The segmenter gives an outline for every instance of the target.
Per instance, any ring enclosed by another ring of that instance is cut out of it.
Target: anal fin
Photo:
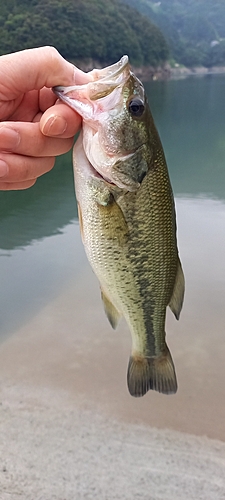
[[[167,345],[165,345],[165,350],[161,355],[157,357],[131,356],[129,361],[127,377],[128,388],[131,395],[135,397],[140,397],[146,394],[149,389],[154,390],[164,394],[174,394],[177,390],[177,381],[173,361]]]
[[[102,289],[101,287],[101,296],[103,303],[105,312],[108,319],[113,329],[116,329],[118,323],[121,316],[121,314],[116,308],[110,300]]]
[[[183,272],[180,260],[178,259],[177,273],[176,275],[174,287],[172,295],[169,304],[170,309],[171,309],[175,316],[178,321],[180,314],[182,308],[184,297],[185,285],[185,281]]]

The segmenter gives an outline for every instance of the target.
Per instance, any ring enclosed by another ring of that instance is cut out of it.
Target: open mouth
[[[53,91],[57,96],[59,98],[82,116],[84,120],[94,120],[96,109],[98,106],[96,102],[104,98],[110,97],[114,90],[125,83],[129,76],[129,63],[128,56],[123,56],[118,62],[106,68],[100,69],[101,70],[96,69],[90,72],[90,81],[82,85],[76,85],[67,87],[59,86],[53,87]],[[107,100],[107,106],[109,103],[107,98]]]

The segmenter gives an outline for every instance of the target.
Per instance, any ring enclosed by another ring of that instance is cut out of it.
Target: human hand
[[[38,177],[47,172],[54,166],[55,156],[60,155],[70,150],[73,144],[74,136],[80,128],[81,118],[70,108],[61,102],[56,102],[57,98],[50,88],[57,85],[69,85],[86,83],[89,79],[88,75],[84,73],[62,58],[58,52],[52,47],[42,47],[40,48],[30,49],[0,57],[0,190],[24,189],[32,186]]]

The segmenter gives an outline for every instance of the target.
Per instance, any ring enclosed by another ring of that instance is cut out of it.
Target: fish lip
[[[78,99],[73,99],[70,97],[64,94],[64,92],[71,92],[66,89],[71,88],[69,87],[58,87],[52,89],[59,99],[67,105],[82,117],[84,120],[89,121],[93,121],[94,117],[94,110],[92,104],[88,102],[84,103],[80,100],[77,98]],[[58,90],[58,88],[62,88],[62,90]]]
[[[110,77],[111,79],[115,79],[117,77],[121,74],[129,63],[129,59],[127,55],[124,55],[119,61],[105,68],[98,70],[94,70],[89,74],[96,74],[101,73],[101,79],[102,81],[106,80]]]
[[[88,74],[92,77],[90,81],[82,85],[60,86],[53,87],[52,91],[56,94],[58,98],[64,102],[77,112],[86,120],[93,120],[94,114],[95,102],[102,97],[104,97],[111,94],[118,86],[123,85],[128,78],[130,73],[130,69],[128,56],[125,55],[115,64],[99,70],[93,70]]]
[[[92,104],[87,101],[85,103],[77,97],[78,98],[71,98],[70,96],[66,95],[71,92],[79,92],[79,89],[83,89],[86,84],[84,84],[84,86],[75,86],[65,87],[61,86],[53,87],[52,90],[59,99],[81,116],[81,118],[87,121],[93,121],[94,115],[94,110]]]
[[[124,55],[118,62],[108,67],[97,70],[93,70],[89,73],[92,77],[91,81],[81,85],[73,85],[65,87],[66,86],[59,86],[51,87],[54,93],[61,98],[65,92],[67,93],[76,90],[82,90],[86,86],[94,82],[98,83],[99,80],[104,81],[109,79],[114,79],[120,75],[124,70],[129,63],[129,59],[127,55]],[[95,75],[97,75],[100,74],[100,78],[95,79]]]

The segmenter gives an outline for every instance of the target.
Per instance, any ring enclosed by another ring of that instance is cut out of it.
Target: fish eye
[[[138,98],[134,98],[129,102],[128,109],[131,115],[135,117],[139,117],[142,116],[143,112],[144,112],[145,108],[144,104],[142,100]]]

